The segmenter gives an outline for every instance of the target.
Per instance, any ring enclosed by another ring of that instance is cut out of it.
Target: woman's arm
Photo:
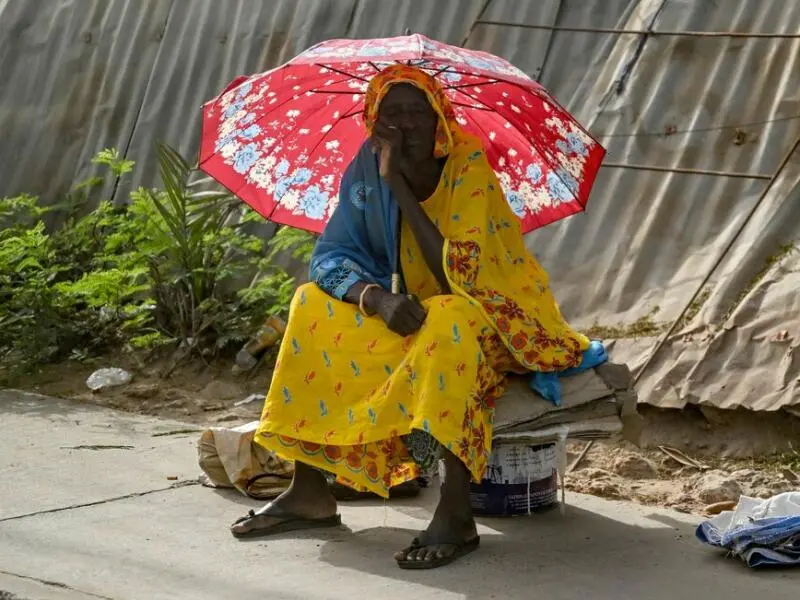
[[[375,128],[374,139],[380,154],[380,174],[390,186],[404,218],[408,223],[419,245],[428,266],[438,283],[443,293],[449,294],[450,290],[443,264],[444,237],[424,211],[414,194],[402,172],[402,159],[401,155],[402,133],[398,128],[378,123]]]
[[[391,187],[400,208],[403,217],[409,225],[419,245],[428,266],[438,283],[443,293],[450,294],[450,289],[443,265],[443,257],[444,239],[441,233],[425,212],[411,190],[404,176],[400,175],[390,182]]]

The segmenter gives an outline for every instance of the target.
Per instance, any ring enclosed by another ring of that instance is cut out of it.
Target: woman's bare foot
[[[407,548],[395,554],[394,558],[401,568],[433,568],[447,564],[459,557],[477,548],[479,539],[475,522],[472,516],[469,494],[470,475],[465,465],[451,453],[447,452],[445,456],[445,478],[441,490],[441,497],[433,518],[427,529]]]
[[[237,520],[230,528],[232,534],[237,537],[245,537],[270,534],[300,529],[337,526],[340,522],[336,502],[328,487],[327,481],[322,473],[300,462],[296,462],[294,477],[288,489],[277,498],[256,511],[250,511],[248,515]]]

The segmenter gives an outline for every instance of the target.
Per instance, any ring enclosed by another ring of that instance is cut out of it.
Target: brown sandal
[[[401,569],[414,570],[424,570],[433,569],[445,566],[466,555],[478,549],[480,542],[480,537],[476,536],[470,540],[456,543],[440,543],[434,545],[443,546],[454,546],[454,551],[450,555],[430,560],[418,560],[396,559],[397,564]],[[412,542],[411,546],[402,552],[408,553],[423,546],[416,537]]]
[[[341,525],[341,516],[338,514],[328,517],[317,519],[302,517],[281,511],[276,508],[271,514],[256,514],[255,510],[250,510],[247,515],[236,520],[232,526],[231,532],[234,537],[240,538],[246,538],[266,536],[287,532],[311,529],[336,527]],[[256,527],[243,531],[234,531],[233,526],[244,524],[249,521],[260,517],[271,518],[282,520],[266,527]]]

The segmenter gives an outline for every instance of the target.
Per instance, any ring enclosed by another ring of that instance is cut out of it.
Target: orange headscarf
[[[413,85],[424,92],[439,118],[435,138],[434,155],[439,158],[449,155],[454,145],[456,136],[461,129],[456,121],[454,110],[444,90],[438,82],[430,75],[418,68],[401,64],[396,64],[385,68],[371,79],[366,92],[364,116],[367,133],[371,136],[377,119],[380,104],[393,84],[404,83]]]

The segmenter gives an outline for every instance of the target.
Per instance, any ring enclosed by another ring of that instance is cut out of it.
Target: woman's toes
[[[432,561],[438,558],[439,551],[435,548],[430,548],[427,552],[425,558],[426,561]]]

